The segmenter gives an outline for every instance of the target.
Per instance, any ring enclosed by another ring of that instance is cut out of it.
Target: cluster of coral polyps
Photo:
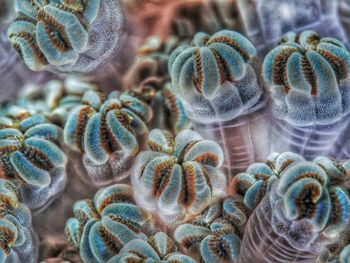
[[[350,263],[350,83],[349,22],[350,4],[348,0],[99,0],[5,0],[0,3],[0,160],[0,262],[9,263],[39,262],[52,263],[82,262],[91,263],[196,263],[276,263],[289,262]]]

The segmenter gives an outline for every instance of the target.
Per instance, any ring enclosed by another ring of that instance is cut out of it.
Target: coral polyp
[[[82,103],[71,110],[64,129],[64,138],[65,142],[71,149],[82,153],[84,165],[87,171],[87,174],[93,182],[100,184],[106,184],[112,181],[117,181],[122,179],[127,175],[133,159],[142,147],[141,143],[148,133],[148,129],[146,124],[152,116],[152,111],[149,106],[135,97],[128,94],[119,95],[112,93],[106,98],[103,93],[92,91],[87,91],[82,98]]]
[[[199,248],[199,257],[202,261],[207,263],[212,262],[237,262],[240,250],[241,239],[244,227],[248,217],[248,211],[244,205],[240,197],[235,196],[222,199],[214,203],[197,218],[179,226],[175,231],[174,235],[176,240],[185,248],[195,250],[196,244]]]
[[[81,104],[83,96],[86,91],[99,91],[98,86],[74,77],[67,77],[64,82],[59,80],[51,80],[43,85],[33,84],[24,87],[23,92],[19,97],[17,101],[18,105],[27,109],[32,114],[43,114],[47,119],[63,128],[68,115],[71,109]]]
[[[128,91],[128,95],[129,94],[136,97],[150,105],[154,113],[148,127],[155,127],[164,129],[168,130],[174,134],[177,134],[183,130],[190,128],[191,124],[190,120],[187,116],[184,109],[183,105],[180,99],[176,96],[171,88],[171,83],[164,83],[164,81],[154,78],[150,77],[143,81],[141,85],[137,88]]]
[[[251,162],[262,160],[269,154],[269,145],[265,143],[269,137],[269,117],[266,111],[266,99],[263,84],[260,78],[259,62],[256,55],[256,50],[247,38],[237,32],[226,30],[222,30],[210,36],[204,33],[197,33],[194,37],[191,45],[182,45],[173,51],[169,60],[169,70],[172,80],[174,92],[179,96],[189,117],[192,121],[194,128],[206,137],[219,142],[225,152],[225,166],[232,177],[237,171],[245,170]]]
[[[335,38],[322,38],[314,31],[304,31],[299,34],[289,33],[282,37],[281,44],[271,51],[265,58],[263,68],[263,75],[272,94],[273,106],[273,113],[276,119],[273,131],[275,139],[272,150],[279,151],[291,150],[304,155],[310,161],[318,155],[325,154],[332,149],[332,145],[341,133],[339,132],[348,122],[342,119],[349,113],[349,77],[350,55],[344,44]]]
[[[175,36],[171,36],[164,41],[159,37],[152,37],[148,38],[144,44],[137,50],[137,56],[132,66],[129,70],[126,77],[126,85],[130,88],[134,88],[138,87],[145,81],[150,78],[155,79],[160,79],[164,82],[170,81],[170,78],[168,70],[168,61],[171,53],[179,44],[185,42],[179,40],[179,38]]]
[[[85,262],[106,262],[119,252],[129,241],[136,239],[147,240],[147,235],[142,231],[151,231],[151,215],[134,204],[132,188],[128,185],[117,184],[102,189],[97,192],[93,200],[89,199],[76,202],[73,208],[75,217],[68,220],[66,225],[65,232],[68,239],[73,245],[79,249],[81,258]]]
[[[349,222],[350,200],[347,191],[332,178],[338,175],[330,169],[324,169],[322,165],[317,163],[294,159],[287,162],[283,170],[279,175],[279,179],[273,186],[254,211],[247,223],[242,242],[242,248],[239,262],[254,262],[255,258],[260,258],[261,262],[279,262],[292,261],[299,262],[316,260],[326,246],[334,242],[345,229]],[[346,176],[343,170],[342,177]],[[279,240],[277,243],[272,240]]]
[[[21,185],[20,190],[22,196],[22,200],[31,208],[38,208],[43,206],[56,195],[63,190],[66,180],[66,174],[65,167],[67,162],[67,158],[60,145],[62,138],[62,130],[57,126],[48,122],[43,115],[37,114],[31,115],[25,109],[15,106],[10,106],[4,115],[0,119],[0,142],[1,146],[0,165],[0,169],[1,177],[7,178],[13,180]]]
[[[118,256],[116,256],[109,260],[108,263],[122,263],[142,261],[172,263],[170,262],[187,263],[195,263],[195,261],[191,258],[178,252],[176,246],[175,242],[168,237],[164,232],[159,232],[154,235],[148,238],[147,243],[145,240],[139,239],[132,240],[123,247]]]
[[[120,44],[119,42],[123,36],[123,16],[119,2],[115,0],[103,1],[96,0],[82,1],[70,1],[62,0],[46,1],[16,0],[15,5],[18,12],[17,17],[8,28],[8,37],[12,45],[29,68],[36,71],[46,69],[53,71],[70,72],[90,72],[98,70],[110,57],[115,56]],[[109,38],[100,36],[109,31]]]
[[[35,263],[38,257],[37,237],[32,227],[32,217],[29,208],[21,203],[17,188],[11,181],[4,179],[0,179],[0,235],[1,239],[0,246],[0,262],[10,262],[17,263],[24,262]]]
[[[227,82],[234,82],[242,79],[246,73],[251,71],[250,67],[245,63],[251,60],[256,55],[256,51],[253,45],[244,37],[240,34],[233,31],[219,31],[211,36],[204,33],[197,33],[193,40],[192,45],[183,45],[172,52],[169,62],[169,70],[174,83],[174,88],[179,90],[178,92],[181,97],[187,98],[187,104],[194,100],[197,94],[201,95],[208,100],[214,99],[221,91],[223,85]],[[238,88],[237,101],[238,104],[233,104],[231,108],[227,108],[228,112],[213,109],[211,113],[208,108],[208,113],[212,115],[217,112],[219,118],[224,120],[237,114],[245,109],[250,107],[258,101],[261,94],[261,89],[256,85],[252,85],[250,90],[245,93]],[[194,112],[195,116],[201,118],[200,114]],[[208,74],[210,69],[214,72]],[[190,90],[193,86],[194,90]],[[221,110],[225,110],[224,106]]]
[[[93,23],[96,18],[100,3],[100,1],[88,1],[84,4],[79,1],[51,1],[46,4],[38,2],[26,1],[16,1],[16,7],[19,11],[21,15],[17,18],[9,28],[8,33],[9,38],[12,44],[22,57],[30,69],[35,70],[39,70],[49,64],[57,66],[73,63],[78,60],[78,56],[87,48],[88,42],[88,33],[85,27]]]
[[[281,40],[281,44],[270,52],[266,57],[264,61],[263,71],[264,77],[271,90],[274,101],[274,112],[279,119],[284,119],[293,124],[306,126],[313,123],[322,124],[333,123],[349,112],[348,93],[348,84],[350,61],[350,55],[343,43],[336,39],[332,38],[323,38],[313,31],[303,31],[301,34],[289,33],[283,36]]]
[[[192,216],[197,215],[203,211],[212,201],[224,194],[226,183],[225,175],[218,168],[223,164],[223,154],[222,150],[218,144],[209,140],[205,140],[196,132],[189,130],[185,130],[178,134],[175,139],[169,132],[156,129],[151,131],[148,137],[148,142],[149,150],[139,153],[136,159],[131,176],[132,184],[139,194],[135,195],[136,202],[146,209],[153,212],[157,212],[163,220],[169,223],[178,223],[183,222]]]
[[[238,4],[243,22],[244,31],[254,44],[262,55],[265,55],[269,49],[274,47],[278,42],[281,36],[291,31],[298,33],[304,30],[313,30],[319,32],[322,36],[335,37],[346,42],[346,36],[344,28],[340,24],[338,12],[338,7],[342,1],[330,1],[314,0],[304,1],[294,0],[290,1],[284,0],[248,0],[238,0]]]
[[[139,48],[137,58],[127,74],[126,81],[126,85],[132,89],[129,92],[148,103],[157,114],[154,114],[149,127],[156,128],[167,129],[176,134],[190,126],[190,121],[187,116],[182,102],[176,95],[171,87],[171,80],[169,75],[167,66],[171,51],[175,49],[180,42],[178,38],[174,36],[163,42],[160,38],[154,37],[149,38],[144,45]]]

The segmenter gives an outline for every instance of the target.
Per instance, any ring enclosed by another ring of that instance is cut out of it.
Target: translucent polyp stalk
[[[337,159],[335,160],[339,161],[347,159],[350,159],[350,119],[349,121],[350,115],[346,115],[343,119],[344,124],[342,128],[343,129],[339,129],[339,135],[338,137],[333,144],[333,145],[327,155],[331,157]]]
[[[270,152],[269,141],[270,143],[270,116],[266,101],[260,102],[247,113],[243,115],[228,121],[222,121],[208,124],[192,121],[194,129],[200,133],[205,138],[216,141],[224,150],[225,159],[223,167],[228,173],[229,179],[236,175],[238,173],[246,170],[247,167],[252,163],[265,160]]]
[[[275,120],[272,125],[272,135],[271,139],[272,147],[272,152],[282,152],[289,151],[300,154],[307,160],[311,160],[320,155],[325,155],[330,152],[340,132],[345,126],[344,122],[339,121],[332,124],[326,125],[316,124],[309,126],[300,126],[292,125],[286,121],[282,120]]]
[[[71,151],[69,151],[69,156],[73,164],[74,169],[76,172],[79,179],[86,185],[90,185],[92,184],[99,187],[108,185],[114,183],[119,182],[123,182],[123,180],[129,176],[129,173],[134,157],[126,157],[118,160],[116,153],[106,164],[100,165],[95,165],[89,161],[86,157],[79,153]]]
[[[66,242],[63,231],[67,218],[71,217],[71,210],[75,202],[82,199],[87,199],[94,195],[98,188],[90,182],[88,183],[82,183],[82,180],[78,176],[81,171],[78,173],[74,166],[77,164],[77,160],[72,160],[67,167],[67,174],[68,174],[66,187],[60,198],[55,199],[50,205],[49,209],[45,209],[39,213],[37,211],[33,216],[33,225],[42,242],[41,245],[42,251],[48,252],[52,252],[56,250],[58,245]],[[41,259],[43,259],[44,253],[40,254]],[[51,222],[51,224],[47,224],[47,222]]]
[[[65,167],[56,167],[50,172],[51,182],[49,186],[41,188],[33,187],[34,186],[25,185],[19,189],[21,194],[22,202],[26,204],[32,211],[32,212],[39,213],[47,208],[55,199],[61,195],[63,191],[66,186],[67,176],[65,169]]]
[[[298,223],[293,225],[290,222],[289,229],[283,229],[282,224],[280,227],[280,231],[277,231],[276,221],[272,212],[272,210],[279,209],[274,206],[276,195],[269,193],[261,202],[250,217],[247,224],[241,245],[241,250],[238,263],[269,263],[310,262],[315,262],[315,259],[318,257],[319,253],[316,248],[318,244],[312,242],[308,244],[305,241],[305,246],[296,248],[298,247],[292,245],[289,240],[307,238],[311,240],[317,239],[317,233],[307,233],[307,224]],[[294,230],[290,229],[294,226]],[[305,236],[301,236],[303,232]]]
[[[339,153],[336,158],[337,160],[342,161],[340,160],[345,160],[350,159],[350,139],[349,139]]]
[[[169,59],[169,70],[175,92],[182,101],[188,117],[195,123],[194,127],[204,136],[220,143],[225,153],[226,167],[230,169],[228,173],[229,177],[238,172],[245,170],[251,162],[261,161],[270,153],[267,145],[269,132],[268,115],[265,111],[267,97],[264,88],[264,84],[261,78],[261,64],[256,55],[256,49],[244,36],[234,31],[222,30],[211,36],[203,33],[197,33],[191,45],[183,45],[174,50]]]

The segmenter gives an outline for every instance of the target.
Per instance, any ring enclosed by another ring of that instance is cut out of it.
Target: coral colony
[[[0,263],[260,263],[350,263],[350,0],[0,0]]]

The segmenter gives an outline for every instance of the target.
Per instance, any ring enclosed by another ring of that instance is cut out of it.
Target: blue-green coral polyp
[[[281,154],[273,154],[269,157],[267,161],[263,163],[254,163],[249,166],[246,171],[238,174],[233,178],[230,184],[229,190],[230,194],[235,195],[241,195],[243,198],[243,202],[246,207],[251,211],[255,209],[262,199],[271,189],[274,183],[279,179],[281,172],[294,162],[304,160],[304,158],[296,153],[286,152]]]
[[[92,91],[85,94],[81,105],[74,108],[71,112],[66,124],[64,131],[65,142],[73,148],[85,152],[90,159],[96,163],[101,164],[106,162],[109,154],[117,150],[121,150],[134,155],[138,149],[138,144],[135,135],[139,135],[148,132],[145,122],[149,120],[151,116],[151,110],[146,104],[134,97],[127,95],[122,95],[118,98],[111,97],[105,100],[102,94]]]
[[[301,162],[289,167],[282,175],[277,190],[283,197],[283,204],[285,215],[288,220],[299,220],[303,218],[307,218],[314,230],[318,232],[323,231],[323,233],[329,235],[341,232],[346,226],[349,221],[350,209],[350,200],[347,192],[339,186],[332,186],[326,171],[316,164],[305,162]]]
[[[239,80],[245,75],[245,63],[250,59],[256,55],[256,51],[253,45],[242,35],[233,31],[223,30],[211,36],[204,33],[197,33],[193,39],[192,46],[184,45],[173,51],[169,60],[169,71],[176,85],[188,84],[188,78],[193,74],[193,85],[199,93],[208,99],[213,98],[220,87],[227,81],[231,82]],[[183,66],[190,71],[185,74]]]
[[[349,84],[350,55],[345,45],[335,38],[322,37],[313,31],[304,31],[299,34],[292,32],[288,33],[282,37],[281,43],[275,48],[265,57],[263,65],[263,76],[271,92],[274,104],[273,111],[277,118],[286,120],[291,123],[302,126],[315,123],[320,124],[328,124],[336,122],[344,116],[350,111],[349,96]]]
[[[0,263],[11,262],[15,263],[26,262],[32,263],[36,262],[38,255],[38,251],[36,247],[36,237],[32,229],[31,221],[32,219],[30,210],[20,202],[18,191],[15,185],[11,181],[4,179],[0,179],[0,205],[1,209],[0,218]]]
[[[151,231],[151,215],[136,205],[133,200],[133,191],[130,185],[115,184],[102,189],[97,192],[93,200],[88,199],[76,202],[73,208],[74,218],[69,219],[66,224],[65,232],[68,239],[72,244],[79,249],[80,255],[84,262],[106,262],[114,256],[118,254],[125,244],[132,240],[136,239],[147,240],[147,236],[143,232],[144,230]]]
[[[205,263],[216,262],[237,262],[239,257],[242,233],[242,230],[248,218],[248,210],[244,205],[241,198],[237,196],[227,197],[215,202],[199,216],[197,218],[179,226],[175,231],[174,235],[176,240],[184,247],[188,249],[193,249],[198,245],[198,251],[200,259]]]
[[[227,30],[222,30],[210,36],[202,32],[196,33],[191,44],[181,45],[171,53],[168,63],[169,73],[172,79],[173,88],[175,93],[182,101],[189,117],[197,122],[208,123],[231,120],[248,110],[258,103],[261,98],[263,93],[263,89],[259,82],[260,76],[257,67],[259,64],[254,46],[249,41],[249,40],[239,33]]]
[[[59,138],[60,130],[57,126],[47,123],[36,123],[32,126],[21,129],[21,127],[6,128],[0,129],[0,142],[2,146],[2,164],[1,169],[3,176],[20,180],[37,187],[46,186],[50,183],[49,173],[48,172],[55,167],[64,166],[66,162],[66,158],[64,153],[60,149],[53,141],[58,140]],[[19,123],[20,127],[27,120],[25,120]],[[6,164],[12,164],[12,168],[5,165]],[[43,176],[38,176],[39,173]],[[17,160],[22,160],[22,162]]]
[[[140,100],[126,93],[119,95],[112,93],[106,98],[102,93],[93,91],[87,91],[82,98],[82,102],[71,110],[64,129],[64,139],[66,144],[73,150],[82,152],[86,167],[93,167],[91,172],[93,180],[97,182],[104,183],[111,180],[121,180],[128,168],[126,163],[136,155],[140,148],[141,138],[147,135],[148,131],[146,124],[152,117],[152,111],[150,107]],[[104,165],[113,167],[105,168],[111,170],[111,174],[104,174],[105,178],[100,177],[95,168]],[[116,166],[121,167],[119,172]]]
[[[43,206],[53,195],[62,190],[65,184],[65,167],[67,162],[67,158],[59,143],[62,138],[62,130],[57,126],[47,122],[44,116],[40,114],[33,115],[19,107],[14,106],[9,108],[8,113],[1,117],[0,140],[0,170],[1,176],[22,184],[23,188],[22,190],[30,194],[23,201],[32,208]],[[43,191],[49,193],[43,195]]]
[[[181,253],[177,252],[177,248],[175,242],[168,237],[164,232],[159,232],[154,235],[148,238],[147,242],[144,240],[139,239],[133,240],[126,244],[121,250],[119,254],[108,261],[108,263],[116,263],[139,262],[143,261],[148,262],[160,262],[169,263],[173,262],[184,263],[196,263],[193,259]]]
[[[153,212],[157,212],[164,221],[171,223],[178,223],[182,222],[188,218],[200,213],[215,199],[224,194],[226,186],[226,179],[223,173],[219,169],[223,162],[223,153],[221,148],[216,142],[204,139],[196,132],[189,130],[185,130],[181,132],[174,138],[169,132],[155,129],[150,132],[148,139],[149,150],[141,152],[137,157],[132,171],[131,178],[133,187],[141,193],[135,196],[137,203]]]
[[[299,262],[305,260],[314,260],[326,250],[326,246],[338,240],[349,224],[350,208],[350,200],[348,192],[343,183],[348,172],[344,165],[329,158],[320,156],[312,162],[306,161],[302,156],[289,153],[273,156],[269,162],[278,178],[255,209],[250,217],[246,226],[243,238],[240,257],[244,258],[246,263],[260,256],[262,262],[270,262],[277,252],[280,256],[277,262],[282,262],[281,259]],[[272,242],[278,238],[281,242]],[[253,244],[250,240],[255,240]]]
[[[18,52],[30,69],[35,70],[40,70],[49,64],[56,66],[61,66],[66,64],[75,62],[78,58],[80,53],[84,52],[88,48],[89,38],[89,33],[88,28],[95,21],[100,5],[100,0],[85,1],[50,0],[45,2],[41,1],[21,0],[16,0],[16,8],[19,13],[18,17],[10,26],[8,30],[8,36],[13,46]]]

